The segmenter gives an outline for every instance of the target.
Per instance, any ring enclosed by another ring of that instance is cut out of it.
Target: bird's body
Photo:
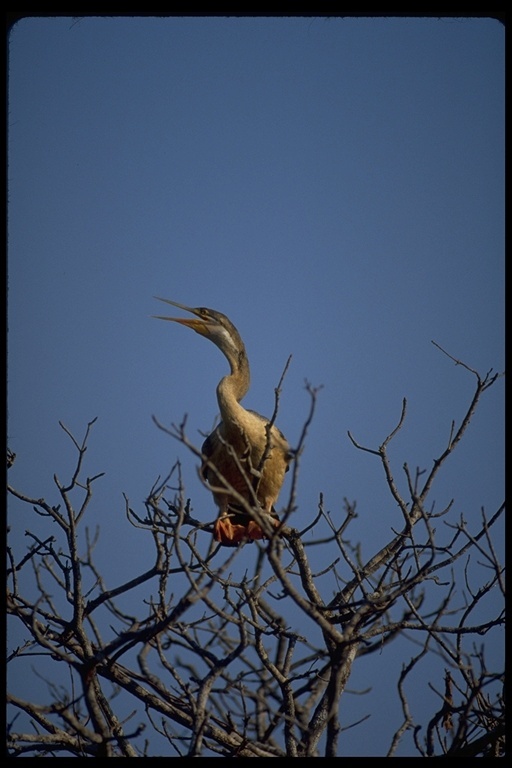
[[[236,546],[242,541],[249,541],[265,537],[262,528],[249,516],[248,507],[257,507],[259,512],[278,525],[273,506],[279,495],[290,459],[290,448],[283,434],[264,417],[243,407],[240,402],[248,391],[250,383],[250,371],[244,344],[236,328],[226,316],[219,312],[205,308],[190,308],[169,300],[161,300],[192,313],[199,319],[160,318],[184,324],[212,341],[224,354],[230,365],[230,373],[221,379],[217,387],[217,397],[221,419],[219,425],[206,439],[202,447],[203,460],[202,475],[210,487],[220,513],[214,528],[214,538],[226,546]]]

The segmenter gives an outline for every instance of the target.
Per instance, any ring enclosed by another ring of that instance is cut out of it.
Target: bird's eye
[[[209,314],[207,309],[205,308],[200,308],[199,310],[200,314],[204,317],[207,317],[208,315]]]

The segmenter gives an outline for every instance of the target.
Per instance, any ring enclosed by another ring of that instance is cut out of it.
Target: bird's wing
[[[202,453],[206,460],[202,462],[201,473],[204,479],[208,481],[208,469],[207,460],[212,458],[218,450],[221,444],[221,442],[218,434],[219,425],[212,433],[208,435],[204,441],[201,449]]]

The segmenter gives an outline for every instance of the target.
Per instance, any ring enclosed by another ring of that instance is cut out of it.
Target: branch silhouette
[[[119,521],[146,539],[153,563],[126,581],[112,584],[94,560],[99,532],[92,537],[84,522],[95,501],[102,473],[87,478],[85,466],[95,418],[79,440],[61,423],[77,459],[67,483],[54,478],[55,499],[36,498],[9,485],[12,503],[28,508],[47,528],[44,536],[28,532],[25,551],[7,546],[7,613],[23,640],[7,654],[10,668],[28,670],[36,655],[48,691],[45,702],[24,699],[14,690],[8,692],[8,755],[13,756],[115,756],[332,757],[341,755],[340,737],[347,727],[365,728],[367,716],[350,720],[347,688],[355,662],[387,649],[400,638],[415,649],[396,680],[396,727],[389,735],[388,757],[406,743],[421,756],[502,756],[504,749],[503,671],[493,669],[482,642],[504,625],[504,570],[496,554],[497,525],[503,521],[504,503],[490,513],[482,509],[478,525],[456,517],[453,503],[437,513],[427,507],[437,476],[465,434],[482,397],[499,376],[490,372],[483,377],[436,345],[446,356],[475,376],[475,388],[458,428],[452,423],[448,444],[427,471],[402,466],[407,494],[400,492],[388,450],[399,431],[407,428],[407,403],[405,398],[396,424],[376,448],[363,446],[348,432],[352,446],[379,461],[386,489],[399,511],[400,525],[373,555],[363,559],[360,543],[349,538],[357,507],[345,499],[342,520],[335,523],[320,494],[318,508],[302,531],[289,524],[296,509],[300,462],[320,389],[307,385],[310,407],[294,453],[289,494],[276,529],[259,512],[256,496],[246,499],[217,471],[218,486],[227,489],[267,533],[268,539],[225,550],[212,539],[213,520],[197,520],[187,495],[179,461],[164,479],[156,481],[138,512],[125,495]],[[425,660],[434,655],[443,661],[444,677],[429,684],[439,703],[427,720],[418,723],[412,693]],[[168,427],[155,423],[201,462],[206,458],[187,436],[185,423]],[[308,552],[320,545],[324,554],[321,570],[315,573]],[[279,405],[280,385],[276,391],[275,419]]]

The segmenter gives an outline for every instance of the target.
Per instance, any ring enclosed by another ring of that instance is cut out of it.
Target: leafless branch
[[[363,728],[368,717],[349,717],[348,685],[356,658],[360,664],[377,652],[385,655],[398,639],[413,650],[399,673],[395,692],[397,717],[387,756],[396,756],[403,747],[424,756],[501,756],[504,752],[503,673],[491,667],[485,643],[495,639],[504,622],[504,571],[497,554],[497,528],[504,515],[504,504],[470,524],[458,516],[453,501],[437,512],[429,499],[436,477],[463,436],[484,392],[498,379],[497,374],[481,375],[434,344],[447,356],[476,377],[476,387],[460,424],[450,423],[448,445],[428,471],[403,466],[405,492],[401,492],[389,453],[390,443],[406,425],[406,399],[396,424],[377,447],[363,447],[348,433],[354,447],[379,459],[385,485],[399,521],[374,554],[363,556],[362,542],[350,540],[357,504],[344,499],[341,515],[326,510],[323,495],[302,532],[288,525],[297,506],[298,473],[319,390],[306,385],[311,403],[294,454],[291,489],[278,529],[264,528],[269,538],[227,552],[211,541],[213,521],[195,518],[179,462],[155,482],[140,510],[125,495],[118,522],[144,537],[150,564],[127,580],[110,583],[95,561],[95,545],[101,533],[83,527],[97,494],[99,474],[84,476],[88,444],[95,418],[80,441],[62,423],[77,457],[68,482],[55,479],[55,499],[35,498],[9,485],[10,498],[52,529],[42,535],[29,531],[25,550],[9,543],[7,614],[18,633],[7,662],[14,670],[28,670],[35,657],[48,690],[44,703],[9,692],[8,752],[9,756],[146,757],[164,753],[186,757],[334,757],[343,752],[342,734],[350,728]],[[413,694],[425,688],[425,664],[434,657],[443,671],[429,684],[438,701],[427,721],[419,722]],[[186,421],[168,428],[154,423],[202,462],[206,459],[186,434]],[[265,527],[254,496],[247,502],[212,465],[219,488],[226,490]],[[275,393],[274,425],[288,360]],[[323,561],[313,569],[309,555],[321,547]]]

